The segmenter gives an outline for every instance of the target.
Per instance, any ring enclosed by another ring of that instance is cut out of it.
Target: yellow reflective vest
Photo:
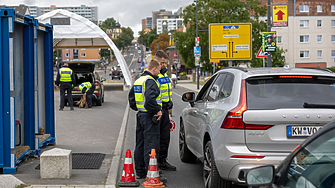
[[[142,76],[138,79],[135,81],[134,86],[134,90],[136,105],[137,109],[141,112],[147,112],[147,111],[144,106],[145,102],[145,96],[144,96],[146,88],[145,82],[149,79],[153,79],[156,83],[159,89],[159,87],[160,87],[158,82],[152,77],[149,75],[145,75],[147,76]],[[161,93],[156,99],[157,104],[161,106],[162,106]]]
[[[61,67],[59,71],[60,77],[60,81],[63,82],[70,82],[72,81],[71,76],[72,74],[72,70],[70,68],[66,67],[62,67],[62,69]]]
[[[83,88],[87,87],[86,88],[86,93],[91,87],[92,89],[92,86],[90,82],[85,82],[79,85],[79,88],[82,92]]]
[[[167,74],[168,73],[164,73],[164,75],[160,73],[159,75],[158,73],[158,81],[160,85],[160,89],[162,97],[162,102],[168,102],[172,100],[172,91],[171,87],[172,88],[170,79]]]

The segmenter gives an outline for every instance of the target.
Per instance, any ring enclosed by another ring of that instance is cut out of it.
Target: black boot
[[[159,169],[163,170],[172,171],[176,171],[176,167],[171,165],[171,164],[168,163],[166,159],[164,160],[160,163],[159,162],[158,168],[159,166]]]

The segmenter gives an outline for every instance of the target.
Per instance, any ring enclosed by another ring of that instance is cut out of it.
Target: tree
[[[159,50],[167,51],[165,50],[169,45],[169,36],[167,34],[163,33],[164,34],[160,34],[157,39],[153,40],[153,41],[150,46],[151,50],[151,54],[154,55],[158,50],[158,43],[159,45]]]
[[[119,38],[113,39],[114,44],[120,49],[125,47],[126,46],[130,45],[132,41],[134,38],[133,33],[134,35],[134,33],[130,27],[124,28],[126,27],[123,27],[121,28],[122,32],[118,37]]]
[[[112,16],[111,18],[107,18],[103,23],[104,24],[99,24],[99,26],[105,33],[107,29],[111,29],[115,28],[116,21]]]
[[[220,1],[216,0],[198,0],[198,28],[199,30],[198,35],[200,39],[201,55],[201,62],[205,62],[202,67],[207,71],[211,71],[213,65],[209,63],[209,43],[208,25],[211,23],[252,23],[252,51],[257,53],[261,45],[261,32],[266,30],[266,22],[259,20],[259,16],[266,16],[266,6],[260,6],[260,2],[257,0],[246,0],[246,2],[231,0]],[[191,68],[195,68],[195,60],[193,56],[193,49],[195,45],[194,41],[196,34],[196,7],[195,3],[193,3],[184,9],[182,15],[184,19],[184,25],[191,25],[187,28],[186,33],[178,33],[177,38],[178,44],[177,48],[182,57],[186,67]],[[261,59],[257,59],[255,53],[252,54],[253,58],[249,61],[233,61],[234,66],[243,63],[250,63],[251,66],[258,66],[262,61]],[[221,61],[220,63],[223,67],[228,65],[228,61]],[[276,60],[281,60],[279,51],[278,55],[276,55]],[[283,62],[281,61],[276,64],[283,64]],[[251,19],[250,15],[254,15]]]

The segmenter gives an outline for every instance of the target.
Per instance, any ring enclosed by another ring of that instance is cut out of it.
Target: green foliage
[[[208,25],[211,23],[252,23],[252,51],[254,52],[250,61],[234,60],[232,65],[236,66],[242,63],[249,63],[253,67],[262,66],[262,60],[255,57],[261,45],[261,32],[266,30],[266,22],[259,20],[259,16],[265,16],[267,11],[266,6],[260,6],[260,1],[256,0],[246,0],[246,2],[231,0],[220,1],[216,0],[198,0],[198,35],[200,39],[201,55],[201,62],[204,62],[203,67],[204,71],[212,71],[212,65],[209,61],[209,43]],[[193,3],[184,9],[182,15],[184,19],[184,25],[190,24],[190,27],[188,28],[186,33],[177,33],[178,49],[179,53],[181,54],[187,68],[195,68],[195,61],[193,53],[193,49],[195,45],[196,29],[196,7],[195,3]],[[281,49],[277,49],[277,53],[273,54],[273,66],[280,66],[285,64],[285,57],[282,55],[285,51]],[[220,61],[219,66],[228,66],[228,61]],[[253,13],[253,18],[250,18],[250,13]]]
[[[333,72],[335,72],[335,67],[329,67],[325,68],[328,69],[332,71]]]
[[[101,61],[106,60],[109,62],[111,61],[110,56],[111,58],[110,50],[106,49],[101,49],[100,53],[101,55]]]
[[[15,185],[15,188],[20,188],[29,187],[31,185],[27,184],[21,184],[19,185]]]
[[[111,18],[107,18],[103,23],[104,24],[99,24],[99,26],[105,33],[107,29],[111,29],[115,28],[116,22],[116,21],[112,16]]]
[[[153,28],[150,32],[146,33],[144,31],[140,31],[138,32],[139,36],[138,38],[138,42],[145,45],[146,46],[150,46],[153,40],[157,38],[159,36],[156,33],[156,27],[154,30]]]
[[[179,74],[179,75],[184,76],[188,75],[187,74],[186,72],[182,72],[180,73]]]
[[[133,33],[134,35],[134,33],[130,27],[125,28],[125,27],[120,28],[122,29],[122,33],[117,37],[119,38],[113,39],[113,41],[118,48],[120,49],[125,47],[126,46],[130,45],[132,41],[134,38]]]
[[[151,46],[152,42],[157,38],[158,38],[158,35],[156,34],[150,34],[148,37],[147,42],[147,46]]]

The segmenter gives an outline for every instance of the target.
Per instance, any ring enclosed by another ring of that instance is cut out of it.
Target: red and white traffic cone
[[[149,164],[146,180],[142,185],[145,187],[166,187],[162,184],[164,183],[160,181],[160,178],[158,169],[157,164],[157,160],[156,156],[155,149],[152,149],[151,152]]]
[[[122,173],[122,175],[121,179],[117,184],[122,187],[137,187],[140,185],[139,181],[135,180],[134,170],[133,166],[131,153],[130,149],[127,149],[126,154],[124,165]]]

